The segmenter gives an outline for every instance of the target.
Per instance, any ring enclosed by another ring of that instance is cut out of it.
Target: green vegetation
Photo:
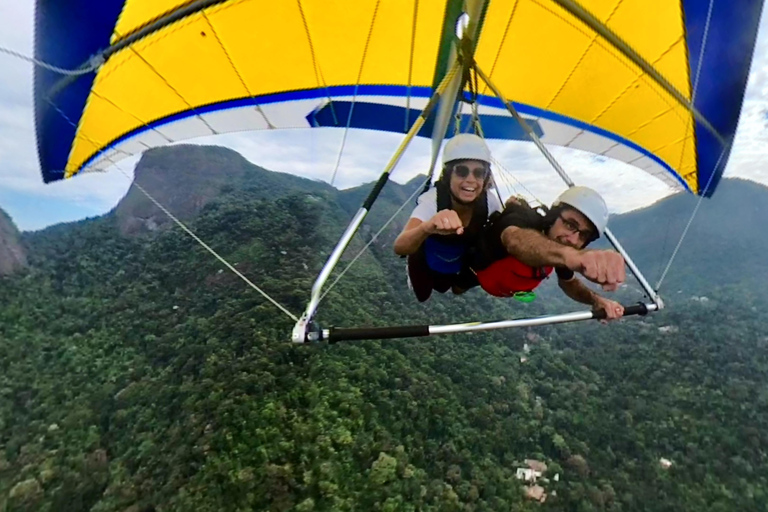
[[[491,511],[512,510],[639,511],[766,510],[768,506],[768,296],[757,286],[729,286],[702,275],[694,292],[710,296],[709,302],[676,296],[677,307],[644,319],[633,318],[608,327],[594,323],[416,340],[299,346],[286,343],[293,323],[177,229],[132,238],[119,236],[116,215],[25,235],[31,270],[0,281],[0,511],[219,511],[223,510],[318,511]],[[260,197],[246,187],[214,198],[190,224],[201,237],[295,314],[302,309],[313,279],[350,215],[347,194],[321,189]],[[477,289],[460,298],[438,296],[426,306],[419,306],[406,289],[402,261],[391,254],[391,230],[366,253],[323,301],[319,320],[325,325],[352,326],[450,322],[538,314],[563,305],[550,285],[532,305],[486,298]],[[528,501],[514,472],[529,457],[548,463],[545,504]],[[659,466],[661,456],[673,461],[669,470]]]

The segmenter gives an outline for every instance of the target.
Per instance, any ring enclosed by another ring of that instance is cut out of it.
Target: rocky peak
[[[9,216],[0,208],[0,276],[6,276],[14,273],[27,266],[27,262],[26,253],[20,241],[19,231]]]
[[[149,150],[142,157],[135,170],[134,183],[115,211],[121,233],[128,235],[150,232],[170,226],[173,222],[136,186],[139,185],[180,220],[192,219],[207,203],[219,195],[227,185],[237,182],[251,165],[247,160],[234,151],[220,147],[184,145]]]

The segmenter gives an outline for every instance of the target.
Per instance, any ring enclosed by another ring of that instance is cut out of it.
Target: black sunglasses
[[[463,179],[469,177],[470,169],[467,165],[460,164],[453,167],[453,171],[458,177]],[[488,167],[484,167],[476,168],[471,169],[472,175],[478,180],[484,180],[487,176],[489,171]]]

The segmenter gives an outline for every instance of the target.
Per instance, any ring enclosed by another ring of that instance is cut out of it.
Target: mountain
[[[136,168],[136,182],[182,221],[194,219],[204,206],[224,195],[253,199],[274,199],[294,193],[309,193],[339,206],[346,214],[337,218],[342,230],[364,202],[375,182],[340,191],[324,183],[266,170],[250,163],[234,151],[220,147],[179,145],[147,151]],[[750,181],[737,179],[723,179],[713,198],[703,200],[660,290],[665,297],[680,292],[686,297],[711,293],[714,287],[735,287],[762,294],[766,290],[761,286],[755,286],[766,273],[763,254],[768,253],[768,238],[755,229],[768,221],[768,187]],[[610,227],[653,286],[658,282],[699,200],[690,194],[679,193],[643,209],[612,217]],[[370,211],[353,248],[360,248],[359,243],[369,241],[405,202],[403,209],[372,245],[374,255],[383,266],[392,265],[391,244],[404,225],[416,199],[407,204],[407,199],[423,184],[424,176],[417,176],[404,185],[389,181]],[[119,229],[123,234],[144,233],[172,225],[170,219],[134,185],[115,209]],[[601,240],[595,247],[604,249],[608,245]],[[632,280],[630,289],[640,290]],[[545,296],[549,293],[545,286],[541,291]],[[735,257],[739,265],[732,265]]]
[[[718,286],[718,301],[691,301],[650,316],[601,325],[595,322],[415,339],[298,346],[288,342],[294,315],[303,309],[315,276],[372,184],[347,191],[246,166],[247,173],[220,171],[240,181],[237,186],[190,179],[179,187],[202,199],[183,214],[190,229],[289,313],[285,314],[178,229],[137,230],[144,236],[120,236],[118,214],[23,234],[31,271],[2,280],[0,299],[0,510],[139,512],[158,510],[217,510],[312,511],[401,510],[441,511],[556,510],[631,512],[765,510],[768,504],[768,302],[758,278],[737,285],[716,275],[684,281],[694,287]],[[459,297],[438,295],[423,305],[416,302],[405,283],[402,260],[393,255],[390,242],[410,205],[361,257],[320,303],[317,320],[324,326],[435,324],[535,315],[562,307],[552,286],[531,304],[489,298],[477,289]],[[332,280],[419,184],[387,186]],[[656,235],[663,203],[641,212],[624,227],[618,215],[613,227],[643,262],[659,252],[643,239]],[[740,201],[722,206],[714,198],[712,215],[731,215],[720,232],[710,232],[710,254],[738,268],[739,262],[720,247],[756,228],[733,222],[750,208],[742,189]],[[517,474],[532,458],[548,465],[539,482],[548,494],[545,504],[530,502]],[[675,273],[700,277],[701,255],[681,253]],[[154,193],[165,202],[182,201],[164,179]],[[766,201],[764,188],[740,182],[755,194],[749,201]],[[226,151],[219,167],[239,160]],[[201,150],[199,172],[210,169]],[[147,212],[132,211],[140,221]]]
[[[193,218],[206,205],[223,194],[235,191],[248,194],[253,199],[268,198],[297,191],[321,193],[332,193],[336,190],[326,184],[285,174],[271,172],[252,164],[236,152],[226,148],[214,146],[177,145],[172,147],[156,148],[145,152],[136,167],[134,183],[114,211],[120,231],[124,234],[146,233],[170,226],[172,222],[138,187],[143,188],[158,202],[183,221]]]
[[[206,206],[224,197],[245,200],[275,199],[298,193],[309,193],[340,208],[328,219],[340,233],[366,199],[375,182],[344,190],[337,190],[325,183],[267,170],[252,164],[230,149],[212,146],[178,145],[150,150],[145,153],[136,168],[134,185],[112,213],[121,233],[131,235],[166,229],[174,223],[138,188],[139,184],[184,223],[194,219]],[[764,296],[768,291],[759,284],[766,275],[763,255],[768,252],[768,237],[762,236],[758,227],[768,222],[768,188],[754,182],[737,179],[723,179],[713,198],[703,200],[660,290],[666,301],[717,294],[720,288],[738,289],[746,295]],[[658,282],[699,200],[691,195],[682,193],[671,196],[643,209],[612,217],[610,227],[653,286]],[[386,269],[384,274],[395,277],[394,286],[403,286],[403,261],[392,256],[391,244],[403,226],[416,200],[407,201],[422,184],[426,176],[418,176],[403,185],[390,181],[382,191],[342,263],[348,262],[368,242],[371,246],[370,256]],[[561,307],[560,294],[552,282],[539,289],[541,296],[553,300]],[[623,300],[637,301],[643,293],[631,278],[627,288],[632,292],[620,295]],[[316,249],[326,255],[335,241]],[[381,227],[402,207],[386,229]],[[608,245],[602,239],[593,247],[604,248]],[[378,240],[373,241],[372,236],[381,230]],[[15,258],[4,258],[5,262],[16,262]]]
[[[20,233],[7,213],[0,209],[0,276],[5,276],[10,275],[26,267],[27,263],[26,252],[20,241]]]
[[[739,179],[723,179],[712,198],[702,200],[662,286],[662,293],[675,295],[679,291],[686,295],[711,293],[712,288],[727,287],[766,295],[766,290],[763,284],[768,278],[768,267],[765,256],[768,252],[768,235],[761,228],[768,225],[768,187],[751,181]],[[682,193],[664,199],[646,208],[613,217],[610,222],[611,229],[653,285],[658,281],[700,200],[692,195]]]

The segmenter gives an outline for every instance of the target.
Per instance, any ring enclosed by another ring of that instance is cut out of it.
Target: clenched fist
[[[429,234],[448,235],[454,234],[461,235],[464,231],[463,224],[456,211],[452,210],[443,210],[439,212],[428,221],[424,223],[424,231]]]
[[[614,291],[624,282],[626,277],[624,260],[622,256],[614,251],[606,250],[596,250],[586,251],[582,250],[570,261],[568,267],[577,272],[581,273],[585,278],[602,286],[603,290],[610,291]]]

